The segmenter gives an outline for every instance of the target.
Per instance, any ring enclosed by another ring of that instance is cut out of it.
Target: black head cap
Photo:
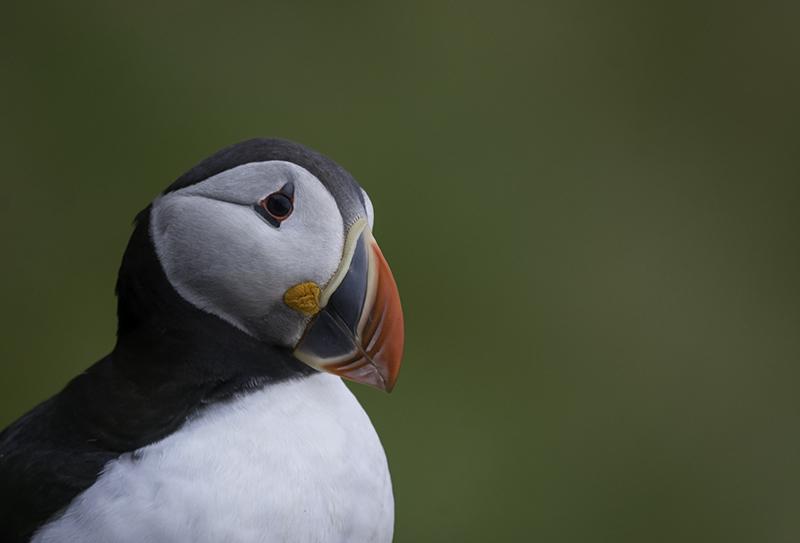
[[[223,172],[248,163],[271,161],[283,161],[293,163],[307,170],[320,180],[332,194],[346,223],[353,223],[359,216],[363,216],[364,204],[363,197],[360,187],[351,174],[331,159],[298,143],[282,139],[256,138],[234,144],[219,151],[202,161],[182,175],[166,189],[164,193],[176,191],[200,182]]]

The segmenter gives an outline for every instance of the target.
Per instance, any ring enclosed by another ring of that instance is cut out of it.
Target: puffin
[[[393,538],[394,499],[386,455],[372,423],[342,379],[390,392],[395,385],[403,354],[404,329],[402,309],[395,279],[372,233],[375,218],[370,198],[349,172],[319,152],[288,140],[256,138],[224,148],[182,174],[138,214],[119,271],[116,285],[118,330],[114,350],[0,433],[0,542],[160,543],[389,542]]]

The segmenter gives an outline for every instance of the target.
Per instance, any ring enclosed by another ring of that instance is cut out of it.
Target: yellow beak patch
[[[306,315],[314,315],[320,311],[320,299],[321,289],[315,282],[304,282],[291,287],[284,293],[284,301],[286,305]]]

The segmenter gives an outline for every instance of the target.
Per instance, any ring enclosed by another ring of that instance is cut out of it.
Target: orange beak
[[[365,223],[356,223],[349,233],[340,270],[322,294],[319,311],[308,325],[294,352],[296,358],[320,370],[332,373],[347,379],[390,392],[393,388],[397,379],[402,359],[404,342],[404,323],[398,288],[387,262]]]

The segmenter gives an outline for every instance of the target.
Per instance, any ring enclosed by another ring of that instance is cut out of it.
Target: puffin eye
[[[290,216],[293,210],[293,204],[294,188],[292,183],[287,183],[284,187],[259,201],[254,207],[261,217],[275,227],[280,227],[280,224]]]
[[[287,196],[281,193],[273,193],[260,203],[275,219],[281,221],[286,219],[290,215],[293,210],[293,203]]]

